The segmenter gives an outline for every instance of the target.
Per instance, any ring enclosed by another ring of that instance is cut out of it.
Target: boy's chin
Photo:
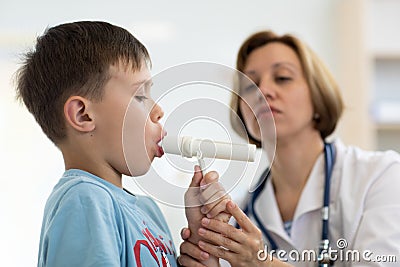
[[[127,173],[123,175],[134,177],[145,175],[148,172],[150,168],[150,164],[147,166],[143,166],[137,167],[134,169],[128,169]]]

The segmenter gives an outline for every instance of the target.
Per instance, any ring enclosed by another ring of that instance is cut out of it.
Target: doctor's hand
[[[181,231],[181,238],[185,241],[181,243],[180,248],[180,255],[178,258],[178,262],[180,266],[195,267],[207,267],[199,262],[204,262],[208,260],[210,256],[209,255],[208,253],[203,251],[199,248],[197,244],[193,244],[187,240],[189,239],[191,234],[189,228],[183,228]]]
[[[235,218],[241,229],[238,229],[231,225],[214,219],[203,218],[201,222],[202,227],[198,231],[199,236],[203,238],[198,244],[202,251],[226,260],[234,267],[249,266],[292,266],[283,262],[282,262],[275,258],[271,259],[269,256],[265,260],[259,259],[259,254],[263,259],[264,254],[259,252],[260,250],[264,250],[264,244],[261,231],[255,226],[240,208],[231,201],[229,201],[227,205],[227,211]]]

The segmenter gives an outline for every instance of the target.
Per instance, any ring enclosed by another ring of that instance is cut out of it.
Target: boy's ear
[[[93,115],[90,108],[91,101],[83,97],[79,96],[72,96],[67,99],[64,105],[64,115],[68,124],[72,127],[78,131],[83,132],[92,132],[95,128],[95,124],[93,119]]]

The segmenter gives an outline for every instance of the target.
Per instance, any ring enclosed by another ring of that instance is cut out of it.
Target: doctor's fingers
[[[250,251],[241,251],[240,253],[236,253],[228,249],[221,246],[216,246],[212,244],[203,241],[199,241],[199,245],[203,250],[208,252],[209,254],[227,261],[231,264],[230,266],[236,266],[240,267],[245,266],[247,267],[252,266],[266,266],[265,263],[257,260],[257,254]]]
[[[187,255],[183,254],[182,253],[179,257],[178,255],[177,261],[179,265],[177,266],[192,267],[207,267],[196,260]]]
[[[250,255],[256,255],[258,251],[264,247],[261,233],[248,233],[234,227],[234,226],[224,223],[218,221],[213,219],[209,219],[208,225],[206,221],[203,217],[202,222],[203,227],[198,230],[200,236],[214,244],[224,247],[232,251],[240,254],[244,257],[250,257]]]
[[[209,254],[206,252],[200,249],[197,245],[192,243],[188,241],[185,241],[181,243],[180,248],[180,252],[181,254],[180,259],[183,259],[184,262],[190,262],[194,263],[194,262],[207,260],[209,258]],[[179,263],[185,266],[194,266],[192,265],[184,265],[182,261]],[[203,265],[198,265],[200,266],[202,266]],[[196,266],[198,266],[197,265],[193,265]]]
[[[209,243],[210,245],[214,245],[222,247],[236,253],[238,253],[242,251],[242,245],[234,240],[222,234],[214,232],[204,228],[199,228],[198,233],[202,238],[203,243]],[[201,245],[200,248],[202,248]]]
[[[184,240],[188,240],[190,238],[191,234],[191,232],[189,228],[185,227],[183,229],[182,227],[180,234],[182,239]]]
[[[231,225],[227,223],[214,219],[203,218],[201,221],[201,227],[210,230],[227,238],[238,243],[244,244],[247,243],[247,239],[248,239],[250,234],[244,232],[240,229],[238,229]]]
[[[257,235],[262,236],[262,234],[259,228],[255,225],[253,223],[247,216],[236,204],[231,201],[230,200],[227,204],[226,209],[227,207],[227,212],[231,214],[235,219],[240,227],[246,232],[251,233],[254,235]]]

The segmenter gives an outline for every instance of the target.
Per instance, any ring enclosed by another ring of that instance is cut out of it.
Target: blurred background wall
[[[167,1],[155,0],[79,1],[75,0],[63,1],[38,0],[34,1],[0,0],[0,177],[0,266],[32,266],[36,264],[40,229],[44,205],[47,197],[63,172],[63,162],[60,152],[43,134],[31,115],[16,101],[12,76],[18,67],[20,53],[32,48],[36,37],[42,33],[46,27],[77,20],[104,20],[127,28],[144,43],[150,52],[153,63],[153,75],[173,65],[194,61],[208,61],[234,67],[236,54],[241,43],[249,34],[262,29],[271,29],[279,33],[293,33],[308,43],[328,65],[341,86],[346,101],[346,111],[335,135],[339,137],[347,144],[353,144],[366,149],[393,149],[400,151],[399,135],[400,131],[400,36],[398,32],[400,25],[400,0],[300,0],[210,1]],[[184,210],[159,203],[174,235],[176,245],[180,244],[179,231],[185,224]],[[141,191],[130,178],[125,178],[125,185],[137,194]]]

